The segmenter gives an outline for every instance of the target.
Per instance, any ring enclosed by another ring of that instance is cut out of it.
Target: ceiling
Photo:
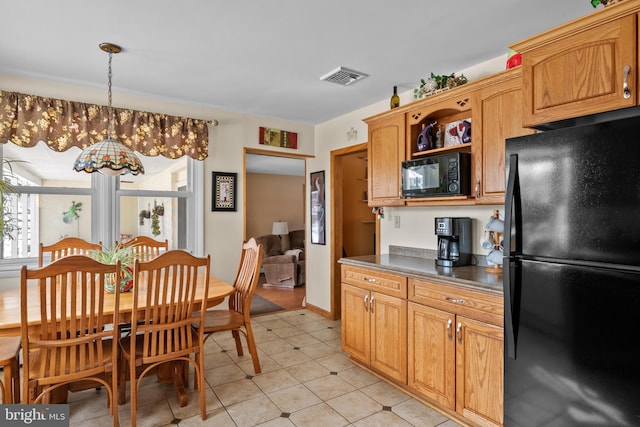
[[[589,0],[502,0],[429,2],[424,0],[385,1],[379,0],[329,0],[306,2],[298,0],[245,1],[201,0],[114,0],[99,3],[80,0],[24,0],[8,2],[2,5],[3,22],[0,43],[0,73],[55,81],[96,88],[104,87],[106,105],[106,80],[108,56],[97,45],[106,41],[120,45],[124,51],[113,58],[113,104],[118,107],[118,95],[123,93],[204,106],[227,111],[310,124],[318,124],[390,97],[395,84],[401,92],[410,90],[431,73],[449,74],[506,54],[508,45],[593,11]],[[348,86],[321,81],[320,77],[341,66],[368,74],[367,78]]]

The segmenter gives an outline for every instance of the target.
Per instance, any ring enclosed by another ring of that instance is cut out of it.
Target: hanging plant
[[[79,219],[79,211],[80,213],[82,207],[82,203],[78,202],[72,201],[71,205],[68,211],[63,212],[63,223],[68,224],[75,220]]]
[[[151,212],[147,210],[141,210],[139,213],[139,225],[144,225],[144,221],[145,219],[149,219],[151,216]]]
[[[159,216],[163,216],[164,214],[164,204],[156,205],[154,201],[154,204],[153,213]]]
[[[158,214],[155,209],[154,209],[151,216],[151,228],[153,236],[158,236],[160,233],[160,227],[159,218]]]

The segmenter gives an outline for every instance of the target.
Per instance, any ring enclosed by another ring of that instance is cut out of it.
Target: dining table
[[[21,336],[22,331],[21,318],[21,296],[20,287],[0,290],[0,336]],[[203,280],[198,281],[199,285],[196,291],[196,305],[193,311],[210,308],[217,305],[224,301],[226,297],[233,293],[234,287],[221,279],[214,276],[210,276],[206,302],[203,302],[204,289],[202,285]],[[29,321],[28,326],[30,330],[37,330],[40,324],[39,289],[35,280],[27,286],[29,306],[27,308]],[[187,402],[187,395],[183,379],[178,375],[174,375],[181,369],[171,368],[167,370],[159,369],[158,374],[159,381],[173,383],[181,406],[185,406]],[[125,292],[120,294],[119,309],[119,319],[124,322],[130,321],[133,308],[133,292]],[[115,311],[115,294],[105,293],[104,315],[111,321],[117,317]],[[51,403],[63,403],[66,399],[66,391],[63,387],[61,393],[51,397]],[[139,313],[146,308],[145,292],[138,292],[138,305]],[[144,282],[140,285],[144,287]]]

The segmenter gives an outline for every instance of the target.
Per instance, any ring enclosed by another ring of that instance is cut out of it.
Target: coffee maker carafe
[[[471,219],[467,217],[444,217],[440,218],[435,218],[435,233],[438,237],[436,265],[450,267],[469,265],[471,262]]]

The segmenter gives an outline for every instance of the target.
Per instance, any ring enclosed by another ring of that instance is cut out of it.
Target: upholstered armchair
[[[262,245],[264,251],[262,264],[266,280],[265,286],[288,288],[293,288],[303,284],[305,276],[304,245],[304,230],[297,230],[289,232],[290,243],[292,249],[283,252],[281,239],[278,235],[270,234],[260,236],[256,238],[257,243]]]

